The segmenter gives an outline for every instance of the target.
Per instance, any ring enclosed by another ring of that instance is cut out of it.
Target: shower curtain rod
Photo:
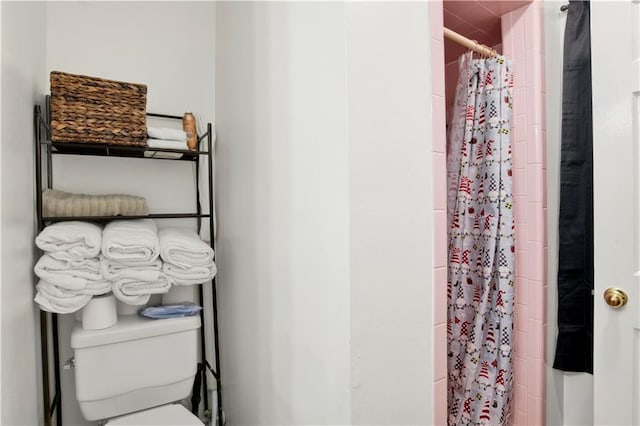
[[[485,56],[492,57],[498,56],[498,52],[491,48],[485,45],[481,44],[474,40],[471,40],[458,33],[455,32],[446,27],[443,27],[444,38],[445,37],[456,43],[466,47],[480,54]]]

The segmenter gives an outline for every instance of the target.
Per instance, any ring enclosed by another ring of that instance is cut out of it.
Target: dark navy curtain
[[[588,1],[570,1],[565,32],[563,68],[562,125],[560,185],[558,292],[558,332],[554,368],[568,371],[593,373],[593,285],[594,278],[593,255],[593,142],[590,29],[590,6]]]

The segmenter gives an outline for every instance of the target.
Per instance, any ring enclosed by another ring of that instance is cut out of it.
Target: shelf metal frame
[[[132,146],[121,146],[101,144],[89,144],[73,142],[57,142],[43,141],[41,144],[52,148],[52,154],[63,155],[107,156],[112,157],[123,157],[158,160],[185,161],[197,161],[201,155],[209,156],[209,151],[170,149],[166,149]],[[182,158],[145,157],[145,153],[177,153],[182,154]],[[209,137],[205,133],[204,137]]]
[[[49,111],[49,101],[48,96],[45,103],[46,111],[44,115],[39,105],[34,106],[35,169],[37,232],[41,232],[48,224],[64,221],[75,220],[102,222],[118,219],[138,219],[142,218],[163,219],[196,218],[199,230],[202,219],[208,220],[210,243],[216,254],[214,232],[213,199],[214,195],[213,182],[213,135],[211,122],[207,124],[207,132],[198,138],[198,142],[207,139],[207,151],[197,151],[109,145],[59,142],[50,142]],[[42,198],[43,190],[43,150],[47,167],[46,180],[46,188],[53,188],[53,175],[52,156],[57,154],[64,155],[80,155],[133,158],[150,160],[189,161],[195,165],[196,211],[192,213],[157,213],[141,216],[117,216],[49,217],[43,216]],[[40,335],[44,421],[44,426],[51,426],[55,414],[55,426],[63,426],[59,344],[58,315],[40,310]],[[206,323],[203,309],[200,314],[201,318],[200,336],[201,344],[201,360],[209,369],[216,382],[217,407],[216,422],[218,426],[223,426],[220,356],[218,332],[217,281],[214,276],[211,287],[215,368],[211,371],[206,352]],[[209,214],[203,214],[200,203],[199,180],[199,158],[203,155],[207,157],[208,167],[208,176]],[[178,159],[144,157],[144,152],[183,153],[182,157]],[[209,408],[206,368],[203,374],[204,410]],[[160,118],[182,120],[181,116],[151,113],[147,113],[148,116]],[[51,368],[50,349],[53,354],[54,393],[51,399]],[[198,285],[199,302],[204,306],[204,297],[202,285]]]

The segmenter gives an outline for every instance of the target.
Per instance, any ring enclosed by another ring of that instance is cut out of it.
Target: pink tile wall
[[[502,38],[504,55],[514,60],[515,83],[513,125],[513,145],[516,236],[515,382],[513,425],[541,425],[545,423],[545,394],[546,266],[546,166],[545,162],[546,130],[544,119],[544,72],[542,28],[542,0],[537,0],[529,5],[502,15]],[[431,1],[430,6],[432,40],[432,91],[434,228],[433,252],[434,256],[433,285],[434,317],[434,425],[445,425],[447,412],[446,399],[446,297],[447,275],[445,262],[447,246],[446,226],[442,227],[442,218],[446,216],[446,187],[445,80],[442,74],[445,69],[443,39],[442,35],[443,15],[442,1]]]
[[[433,424],[438,425],[446,425],[447,411],[447,347],[446,334],[447,300],[446,290],[447,286],[447,271],[446,267],[447,249],[446,202],[446,108],[445,97],[443,23],[443,6],[442,1],[429,1],[431,26],[432,127],[433,205],[433,218],[434,222],[433,233],[433,271],[432,276],[434,324],[433,344],[434,352],[433,379],[434,411]]]
[[[542,1],[535,1],[529,5],[508,13],[502,16],[503,53],[514,61],[515,85],[513,123],[514,193],[516,197],[516,295],[515,390],[514,425],[541,425],[545,423],[545,363],[546,295],[547,291],[546,272],[546,167],[544,107],[544,79]]]
[[[500,17],[506,13],[518,8],[532,1],[530,0],[497,0],[493,1],[483,0],[444,0],[443,4],[444,14],[444,25],[456,32],[463,34],[467,37],[492,47],[501,42],[501,28]],[[456,61],[459,56],[466,51],[466,48],[448,40],[445,40],[445,59],[447,63]]]

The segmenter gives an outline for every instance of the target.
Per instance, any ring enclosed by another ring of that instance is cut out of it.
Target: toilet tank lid
[[[71,335],[71,347],[74,349],[90,347],[145,338],[181,332],[199,328],[200,326],[200,317],[197,315],[188,317],[159,319],[150,319],[141,317],[135,315],[123,315],[118,317],[118,323],[111,327],[99,330],[86,330],[82,328],[80,323],[76,323]]]
[[[183,406],[178,404],[172,404],[154,408],[114,419],[107,423],[108,426],[137,426],[150,425],[157,426],[164,425],[197,426],[202,426],[203,424],[200,420]]]

